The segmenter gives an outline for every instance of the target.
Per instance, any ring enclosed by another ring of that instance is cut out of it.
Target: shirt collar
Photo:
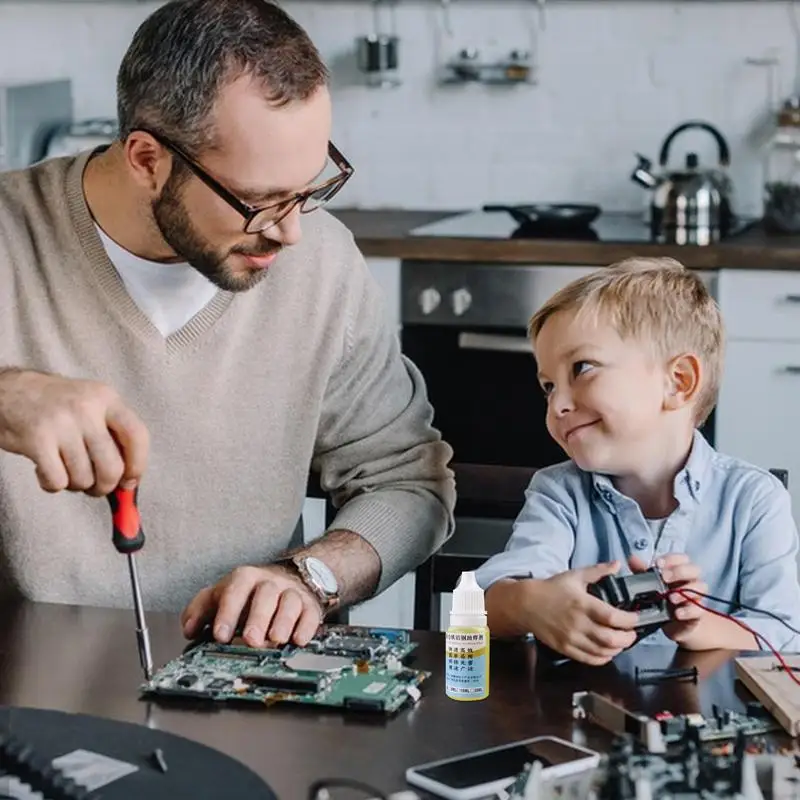
[[[697,428],[693,435],[692,445],[689,456],[684,466],[676,475],[674,481],[674,490],[676,499],[681,503],[685,500],[700,502],[714,450]],[[610,476],[602,473],[590,473],[592,484],[595,490],[607,503],[611,503],[615,495],[622,497],[613,484]]]
[[[681,494],[687,489],[694,500],[699,502],[706,485],[713,456],[715,451],[699,430],[694,430],[692,448],[685,467],[676,476],[674,485],[676,498],[681,499]]]

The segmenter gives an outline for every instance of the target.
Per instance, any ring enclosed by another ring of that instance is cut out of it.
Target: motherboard
[[[252,648],[243,644],[198,643],[159,669],[141,688],[142,697],[167,697],[225,702],[242,701],[271,705],[280,701],[392,715],[403,707],[416,703],[421,697],[420,685],[431,673],[406,667],[405,661],[416,646],[406,630],[330,625],[322,628],[305,648],[288,645],[278,648]]]

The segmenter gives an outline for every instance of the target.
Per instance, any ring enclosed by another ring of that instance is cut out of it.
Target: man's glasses
[[[255,207],[243,201],[211,175],[190,156],[178,146],[162,135],[146,128],[138,128],[147,133],[180,158],[197,177],[244,218],[244,233],[262,233],[282,221],[298,205],[301,213],[307,214],[326,204],[344,185],[354,172],[354,168],[332,142],[328,143],[329,163],[325,170],[330,172],[330,164],[334,166],[336,173],[315,186],[292,195],[278,202],[261,207]]]

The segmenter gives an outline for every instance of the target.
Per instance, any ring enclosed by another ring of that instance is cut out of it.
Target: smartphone
[[[542,776],[559,777],[584,771],[598,766],[600,757],[598,753],[558,737],[541,736],[412,767],[406,771],[406,779],[409,784],[428,791],[446,800],[480,800],[502,791],[511,785],[527,764],[537,760],[543,764]]]

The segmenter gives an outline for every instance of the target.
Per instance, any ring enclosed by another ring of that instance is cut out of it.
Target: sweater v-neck
[[[165,350],[168,355],[173,355],[190,346],[214,325],[233,301],[234,293],[219,289],[210,302],[183,326],[165,337],[138,306],[128,292],[122,279],[110,259],[98,234],[84,194],[83,185],[83,176],[86,165],[94,151],[87,151],[76,156],[66,174],[66,200],[76,233],[87,259],[87,264],[93,274],[113,313],[136,333],[139,338],[152,347]]]

